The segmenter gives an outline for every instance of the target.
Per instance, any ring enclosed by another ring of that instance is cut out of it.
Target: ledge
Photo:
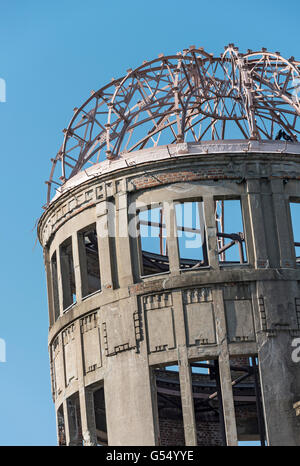
[[[285,141],[222,140],[218,141],[208,141],[200,143],[187,143],[164,145],[123,154],[112,160],[106,160],[85,169],[67,181],[56,195],[51,199],[50,205],[60,197],[64,193],[76,186],[98,176],[108,174],[121,169],[126,169],[152,162],[181,158],[192,155],[238,154],[252,153],[275,154],[289,154],[300,155],[300,143],[293,143]]]

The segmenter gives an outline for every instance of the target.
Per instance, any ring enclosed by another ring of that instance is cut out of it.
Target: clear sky
[[[220,54],[228,43],[234,42],[243,51],[264,47],[276,51],[288,58],[293,55],[300,60],[299,25],[300,1],[296,0],[285,2],[277,0],[215,0],[211,2],[199,0],[113,0],[0,0],[0,78],[4,79],[7,87],[6,102],[0,102],[1,208],[1,280],[0,337],[6,341],[7,361],[0,364],[0,445],[56,445],[56,432],[54,410],[51,398],[49,362],[47,348],[48,318],[46,288],[41,246],[35,245],[36,235],[35,224],[42,212],[41,206],[45,203],[46,189],[44,182],[49,176],[50,158],[54,157],[62,142],[62,129],[66,127],[75,107],[80,105],[90,94],[91,90],[100,88],[112,78],[122,76],[128,68],[133,68],[161,54],[175,53],[191,45],[202,46],[209,52]]]

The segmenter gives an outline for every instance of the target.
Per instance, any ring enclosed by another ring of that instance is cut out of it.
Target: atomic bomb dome
[[[38,223],[38,235],[44,251],[49,303],[49,346],[53,396],[57,417],[58,443],[70,445],[237,445],[239,441],[258,441],[262,445],[300,445],[300,423],[294,408],[300,400],[300,368],[294,353],[300,333],[300,233],[300,144],[299,61],[268,50],[240,52],[232,43],[217,57],[193,46],[174,55],[160,55],[94,92],[74,113],[64,133],[63,143],[52,163],[44,212]]]

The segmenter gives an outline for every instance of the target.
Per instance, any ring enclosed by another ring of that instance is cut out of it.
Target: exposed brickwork
[[[197,424],[197,440],[198,446],[222,446],[222,441],[219,424],[218,422],[208,421],[202,421]]]
[[[181,446],[185,445],[183,422],[180,420],[161,418],[159,419],[160,433],[160,446]],[[198,446],[222,446],[222,440],[219,421],[215,420],[199,420],[196,422],[197,428],[197,442]],[[238,433],[245,434],[245,427],[249,435],[254,435],[258,438],[257,415],[255,406],[251,407],[235,408],[235,411]]]
[[[195,409],[197,432],[197,442],[198,446],[222,446],[222,435],[218,415],[219,406],[217,399],[212,399],[210,403],[214,410],[210,411],[203,411],[201,407]],[[170,405],[165,410],[158,395],[160,438],[160,445],[164,446],[185,445],[182,415],[180,420],[181,408],[172,410]],[[246,401],[242,406],[240,401],[235,400],[235,414],[238,434],[244,441],[248,435],[250,439],[258,438],[258,430],[256,406],[254,400],[252,404]],[[207,397],[215,391],[215,387],[211,386],[216,382],[208,374],[202,373],[192,373],[194,393],[206,394]],[[158,378],[157,383],[160,387],[167,388],[174,391],[180,390],[179,385],[178,372],[169,370],[157,369],[156,374]],[[248,357],[238,357],[231,360],[232,365],[246,366],[250,363]],[[248,390],[235,388],[233,393],[238,396],[245,395],[254,397],[253,389],[250,387]],[[245,372],[234,371],[234,381],[238,376],[246,374]],[[251,376],[245,380],[246,385],[253,383],[253,377]],[[178,401],[178,397],[174,397],[174,401]]]
[[[229,177],[224,174],[223,168],[217,168],[211,167],[206,168],[204,167],[198,170],[197,169],[193,170],[171,171],[163,172],[141,176],[134,178],[131,182],[136,189],[140,189],[149,188],[170,183],[191,181],[205,179],[226,179]]]
[[[185,445],[183,424],[182,421],[178,420],[164,419],[159,419],[160,431],[160,446],[170,446],[181,445],[181,446]]]
[[[183,445],[185,444],[183,424],[181,420],[160,419],[160,446],[168,446]],[[221,446],[222,443],[219,426],[218,422],[208,421],[202,421],[197,424],[197,442],[199,446]]]

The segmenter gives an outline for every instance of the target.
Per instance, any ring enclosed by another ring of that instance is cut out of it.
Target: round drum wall
[[[60,444],[157,445],[179,444],[194,445],[236,445],[239,440],[253,440],[270,445],[300,445],[300,422],[292,407],[300,398],[300,369],[292,354],[300,334],[300,274],[296,248],[300,238],[294,219],[300,200],[300,144],[280,141],[260,142],[220,141],[203,144],[177,144],[139,151],[96,165],[70,179],[47,207],[39,222],[38,235],[44,250],[49,302],[49,343],[53,398],[57,415],[58,440]]]

